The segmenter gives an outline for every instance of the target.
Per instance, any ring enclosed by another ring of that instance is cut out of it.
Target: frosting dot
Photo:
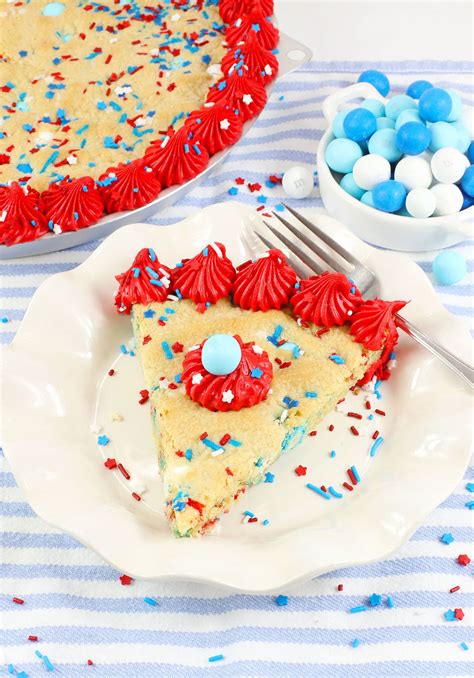
[[[236,339],[232,336],[224,334],[216,334],[209,337],[203,345],[202,352],[202,363],[207,372],[214,375],[227,375],[234,371],[240,363],[242,355],[241,347]]]
[[[64,12],[65,8],[65,4],[60,2],[50,2],[43,7],[42,14],[45,16],[51,17],[55,17],[60,16]]]

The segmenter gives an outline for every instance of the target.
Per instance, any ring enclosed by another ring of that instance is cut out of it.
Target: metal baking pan
[[[104,238],[120,227],[132,223],[142,221],[172,205],[200,184],[204,179],[218,168],[232,151],[235,146],[231,146],[212,156],[208,165],[203,172],[184,184],[171,187],[162,191],[155,200],[135,210],[114,213],[103,217],[95,224],[77,231],[48,235],[34,241],[19,244],[8,247],[0,245],[0,259],[9,259],[44,254],[74,247],[92,241]],[[281,32],[278,48],[279,72],[277,78],[267,88],[268,93],[280,78],[308,63],[312,57],[312,51],[307,47]],[[242,138],[248,132],[259,116],[244,123]]]

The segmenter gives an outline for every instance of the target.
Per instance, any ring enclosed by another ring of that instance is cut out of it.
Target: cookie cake
[[[140,207],[155,199],[162,189],[191,180],[206,167],[211,156],[240,139],[243,123],[258,114],[266,104],[266,85],[276,76],[278,31],[271,21],[274,0],[164,0],[160,3],[121,0],[53,2],[45,0],[0,0],[1,45],[0,49],[0,244],[11,245],[54,233],[75,230],[94,224],[102,215]]]
[[[394,315],[405,303],[363,299],[357,287],[342,273],[326,273],[300,281],[280,250],[270,250],[261,258],[234,267],[221,243],[213,242],[195,256],[169,269],[151,248],[139,251],[129,270],[117,276],[119,286],[114,302],[119,313],[130,314],[152,414],[154,435],[166,500],[166,511],[174,535],[178,537],[202,535],[251,486],[264,480],[273,461],[301,442],[353,387],[390,376],[386,366],[398,338]]]

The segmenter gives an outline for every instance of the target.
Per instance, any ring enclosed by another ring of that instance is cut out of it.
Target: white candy
[[[282,180],[282,186],[287,196],[296,199],[303,199],[310,195],[313,189],[314,183],[313,170],[307,167],[301,166],[293,166],[284,173]]]
[[[408,194],[406,200],[406,209],[412,217],[419,218],[426,218],[432,215],[436,207],[436,198],[434,193],[427,188],[414,188]]]
[[[372,190],[378,184],[390,179],[391,170],[389,161],[383,157],[375,154],[369,154],[358,159],[354,165],[352,172],[355,183],[361,188],[365,190]]]
[[[408,191],[417,188],[428,188],[432,182],[432,175],[429,162],[425,159],[419,156],[409,156],[401,159],[397,164],[395,168],[394,175],[395,180],[403,184]]]
[[[469,159],[457,149],[449,147],[444,147],[434,153],[431,160],[431,168],[433,175],[437,181],[446,184],[453,184],[460,181],[466,169],[469,165]]]
[[[459,212],[463,203],[463,196],[461,190],[455,184],[441,184],[441,183],[434,186],[429,190],[435,195],[436,201],[435,216],[442,216],[452,214]]]

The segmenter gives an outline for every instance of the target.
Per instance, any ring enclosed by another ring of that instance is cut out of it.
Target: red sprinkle
[[[452,593],[456,592],[460,590],[460,586],[456,586],[452,588],[448,591],[451,593]]]
[[[369,400],[366,400],[365,403],[365,407],[368,411],[369,410],[371,409],[371,405]]]
[[[456,619],[461,620],[463,620],[464,616],[465,616],[463,611],[462,608],[455,608],[454,612],[455,614]]]
[[[104,462],[104,466],[110,470],[117,468],[117,463],[115,459],[116,458],[109,458]]]
[[[347,490],[352,491],[353,491],[354,488],[348,483],[346,482],[344,482],[343,485]]]
[[[115,374],[115,370],[114,369],[110,369],[108,372],[109,377],[110,376],[113,376]]]
[[[139,401],[138,400],[139,404],[143,404],[147,402],[149,398],[149,391],[146,389],[144,389],[140,391],[140,393],[141,397]]]
[[[208,436],[207,432],[202,433],[199,437],[201,439],[199,440],[204,440]]]
[[[305,467],[301,465],[300,465],[296,467],[295,470],[296,475],[301,476],[305,476],[307,472],[307,467]]]
[[[321,485],[320,488],[322,491],[327,493],[327,491],[328,491],[326,486],[325,485]]]
[[[118,463],[117,466],[118,469],[127,480],[129,480],[131,476],[121,463]]]
[[[372,438],[374,440],[376,440],[377,439],[379,435],[379,431],[377,430],[373,433]]]
[[[329,328],[323,328],[321,329],[320,329],[316,332],[316,336],[319,338],[328,332],[329,332]]]
[[[219,444],[223,446],[224,445],[231,439],[231,436],[227,433],[223,435],[219,442]]]
[[[14,603],[23,605],[25,601],[22,599],[17,597],[13,597],[12,600]]]
[[[281,363],[279,366],[280,369],[284,369],[289,367],[293,364],[292,363],[291,361],[286,361],[288,362]]]
[[[90,659],[87,660],[87,665],[91,666],[93,665],[93,661]]]
[[[38,636],[34,635],[29,635],[28,638],[29,641],[36,642],[39,640]]]
[[[141,501],[141,497],[138,493],[134,492],[133,491],[132,496],[136,501]]]
[[[467,566],[471,561],[471,559],[465,554],[460,554],[457,559],[458,563],[464,566]]]
[[[175,452],[176,456],[180,457],[184,457],[184,452],[181,450],[179,450]]]
[[[358,482],[353,472],[352,473],[352,469],[348,468],[350,469],[347,469],[347,473],[353,485],[357,485]]]
[[[119,577],[119,579],[120,581],[123,586],[127,586],[131,584],[133,582],[133,578],[128,575],[124,574]]]
[[[315,429],[314,431],[310,431],[309,434],[311,436],[315,436],[317,435],[317,431]]]
[[[226,467],[225,470],[227,474],[227,475],[232,476],[234,475],[232,471],[229,467]]]
[[[332,425],[329,425],[328,430],[332,432],[334,429],[334,425],[330,424]]]
[[[337,587],[338,592],[339,591],[343,591],[343,584],[339,584]]]
[[[143,338],[142,345],[145,345],[149,343],[152,339],[153,338],[149,335],[147,335]]]
[[[237,177],[235,180],[235,183],[238,185],[243,185],[245,183],[245,179],[241,177]]]
[[[356,427],[355,426],[351,426],[350,429],[353,434],[353,435],[358,436],[359,434],[359,433]]]
[[[386,416],[386,415],[385,411],[379,409],[375,409],[375,413],[376,413],[382,416]]]
[[[250,517],[248,521],[248,523],[253,523],[258,522],[258,519],[255,515],[254,517]]]
[[[184,348],[184,346],[183,344],[179,342],[175,342],[171,347],[174,353],[179,353],[183,352]]]
[[[359,414],[354,412],[348,412],[346,416],[358,419],[362,419],[362,415]]]

